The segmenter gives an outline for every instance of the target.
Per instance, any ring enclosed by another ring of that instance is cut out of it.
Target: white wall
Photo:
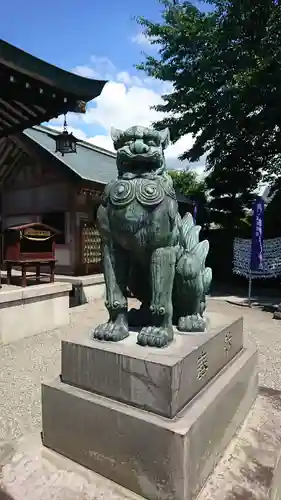
[[[55,250],[55,256],[57,260],[56,265],[59,266],[70,266],[71,264],[71,255],[70,248],[66,245],[59,245]]]
[[[66,211],[65,216],[65,242],[67,242],[63,245],[57,245],[55,251],[55,256],[57,260],[56,266],[70,266],[72,265],[71,258],[71,243],[70,220],[70,213]]]

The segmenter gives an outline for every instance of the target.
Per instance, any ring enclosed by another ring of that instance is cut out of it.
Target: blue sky
[[[122,0],[118,2],[111,0],[48,0],[47,2],[31,0],[11,0],[1,3],[1,38],[49,62],[68,70],[77,72],[84,76],[110,79],[100,98],[90,104],[86,116],[68,116],[69,126],[83,139],[88,139],[97,144],[108,148],[112,147],[108,131],[112,125],[122,128],[135,124],[147,124],[157,116],[150,110],[150,106],[161,101],[161,93],[167,89],[159,82],[155,82],[135,70],[134,65],[142,60],[141,51],[156,51],[146,42],[133,16],[141,15],[157,22],[161,17],[161,6],[157,0]],[[168,149],[167,155],[174,162],[178,154],[189,144],[192,138],[188,137]],[[52,121],[53,126],[60,126],[61,120]]]
[[[108,57],[117,67],[130,69],[139,59],[139,47],[131,42],[131,38],[139,31],[133,16],[140,14],[158,20],[160,16],[160,6],[157,0],[142,0],[141,2],[129,0],[120,0],[116,2],[112,0],[51,0],[45,1],[26,0],[22,2],[18,0],[11,0],[1,3],[1,38],[11,43],[15,44],[39,57],[66,68],[71,68],[88,62],[90,56],[94,54],[99,57]]]

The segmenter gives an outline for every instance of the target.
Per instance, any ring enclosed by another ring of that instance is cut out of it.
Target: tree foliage
[[[171,175],[175,189],[185,196],[190,200],[190,207],[197,205],[197,222],[200,224],[205,225],[209,223],[208,205],[207,186],[205,180],[200,177],[195,171],[191,170],[183,170],[179,171],[170,171],[169,174]]]
[[[251,202],[251,194],[263,177],[281,173],[281,114],[279,108],[281,100],[281,0],[208,0],[212,8],[210,12],[202,12],[190,2],[177,0],[160,0],[162,7],[162,22],[154,23],[141,17],[137,20],[151,40],[160,49],[157,56],[146,55],[143,63],[137,67],[150,76],[173,84],[172,92],[163,96],[164,102],[155,108],[166,114],[165,118],[154,125],[158,128],[169,127],[173,141],[188,133],[193,133],[195,140],[193,146],[180,157],[193,162],[206,154],[206,168],[208,172],[208,186],[217,204],[219,198],[224,200],[223,207],[243,213],[243,207]]]
[[[174,171],[168,171],[173,180],[174,187],[181,192],[184,196],[188,197],[194,201],[201,195],[205,196],[206,188],[205,181],[199,177],[199,175],[195,171],[189,170],[184,170],[178,171],[172,170]]]

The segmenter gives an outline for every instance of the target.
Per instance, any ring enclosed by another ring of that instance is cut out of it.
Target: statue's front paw
[[[178,324],[178,330],[181,332],[204,332],[206,329],[206,320],[202,317],[199,315],[195,314],[193,315],[182,317],[180,318]]]
[[[94,339],[107,341],[111,341],[116,342],[124,339],[129,336],[129,331],[128,326],[122,323],[117,324],[113,322],[109,322],[97,326],[94,330],[92,335]]]
[[[159,348],[167,346],[171,338],[169,331],[164,328],[160,327],[151,326],[147,326],[142,328],[137,338],[137,343],[142,346],[148,346],[155,347]]]

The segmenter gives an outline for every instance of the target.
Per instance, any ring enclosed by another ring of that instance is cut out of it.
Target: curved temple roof
[[[72,173],[79,179],[86,182],[93,182],[97,184],[104,185],[117,177],[116,158],[116,153],[104,149],[84,141],[78,140],[77,145],[77,154],[70,154],[63,156],[59,153],[55,151],[55,138],[59,132],[51,128],[44,126],[35,126],[25,130],[17,135],[4,138],[0,138],[0,185],[7,179],[9,175],[19,171],[24,164],[31,164],[33,161],[48,165],[55,161],[55,168],[59,169],[63,168]]]
[[[46,121],[59,115],[70,111],[75,112],[85,112],[85,103],[100,95],[106,81],[89,79],[68,72],[39,59],[0,39],[0,138],[5,137]]]

